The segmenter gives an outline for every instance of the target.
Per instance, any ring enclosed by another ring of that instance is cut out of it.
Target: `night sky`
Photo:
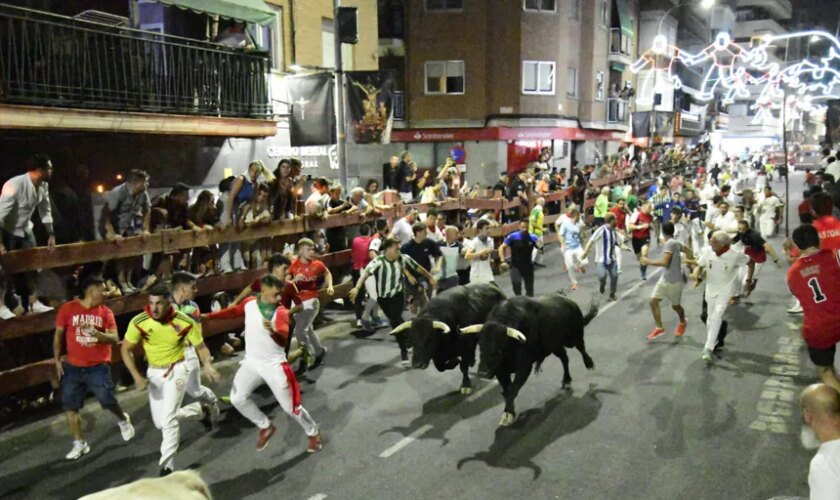
[[[820,28],[833,33],[836,31],[840,17],[840,0],[791,0],[793,7],[793,18],[791,21],[795,23],[800,22],[803,28]]]

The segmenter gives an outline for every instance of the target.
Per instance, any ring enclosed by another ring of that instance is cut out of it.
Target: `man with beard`
[[[838,498],[840,490],[840,393],[825,384],[813,384],[802,391],[801,402],[803,413],[803,420],[807,427],[803,428],[803,435],[810,434],[804,431],[810,431],[814,434],[820,443],[818,451],[810,463],[808,480],[811,500],[830,500]]]

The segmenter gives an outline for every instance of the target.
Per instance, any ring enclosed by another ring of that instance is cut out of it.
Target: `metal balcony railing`
[[[611,97],[607,99],[607,123],[628,123],[629,113],[629,102],[624,99]]]
[[[617,54],[632,57],[633,43],[632,37],[623,32],[622,28],[611,28],[610,33],[610,54]]]
[[[255,118],[268,116],[269,110],[268,77],[269,55],[262,52],[248,52],[211,43],[75,19],[49,13],[0,4],[0,102],[60,107]]]

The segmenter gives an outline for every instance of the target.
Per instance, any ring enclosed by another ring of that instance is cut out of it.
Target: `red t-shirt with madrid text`
[[[100,331],[117,330],[113,312],[106,305],[100,305],[89,309],[84,307],[79,300],[73,300],[62,305],[57,314],[55,323],[57,328],[64,328],[67,352],[66,361],[73,366],[82,367],[88,367],[111,362],[112,345],[99,342],[93,334],[93,330],[82,327],[85,323],[93,325]]]
[[[318,286],[318,280],[329,271],[322,262],[316,259],[313,259],[306,263],[303,262],[299,259],[295,259],[288,268],[288,273],[292,278],[299,291],[298,296],[303,301],[319,297]],[[300,275],[301,279],[294,281]]]
[[[798,299],[803,309],[804,315],[803,337],[809,347],[816,349],[828,349],[840,341],[840,253],[833,250],[821,250],[813,254],[801,257],[794,262],[787,272],[787,281],[789,289]]]

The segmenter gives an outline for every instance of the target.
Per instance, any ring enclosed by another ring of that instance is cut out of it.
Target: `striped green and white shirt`
[[[417,274],[421,273],[419,264],[408,255],[400,254],[400,258],[392,262],[383,255],[378,256],[374,259],[366,266],[365,271],[369,274],[375,277],[378,297],[385,298],[391,298],[402,292],[404,288],[402,277],[404,267]]]

